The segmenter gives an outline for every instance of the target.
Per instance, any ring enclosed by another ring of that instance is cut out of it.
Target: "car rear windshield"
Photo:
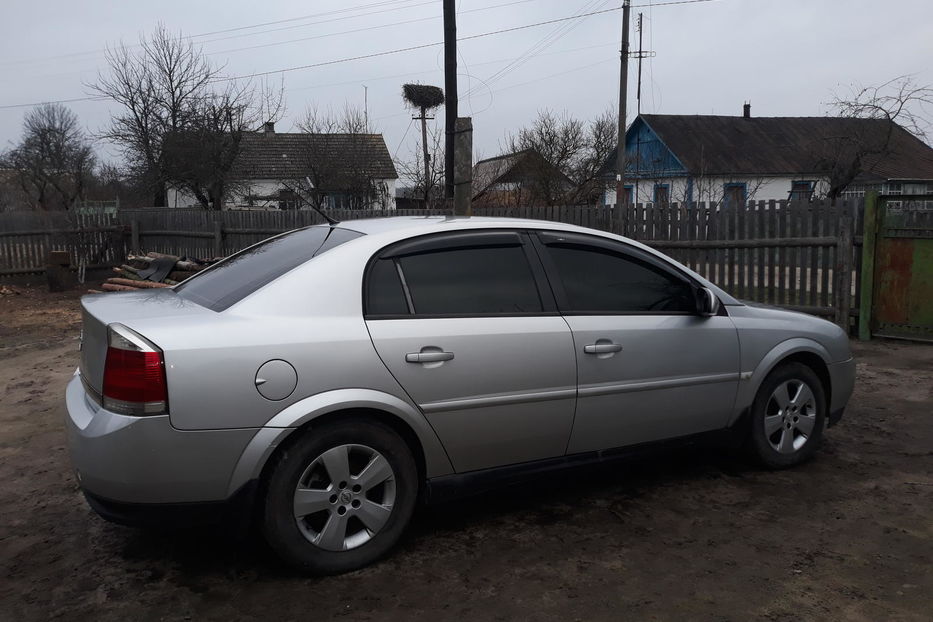
[[[297,230],[267,240],[237,253],[177,286],[175,290],[180,296],[217,312],[223,311],[277,278],[312,258],[332,248],[363,235],[358,232],[337,227],[315,226]]]

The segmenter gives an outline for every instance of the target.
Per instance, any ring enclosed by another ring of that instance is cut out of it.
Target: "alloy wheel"
[[[813,391],[804,381],[793,379],[782,383],[774,390],[767,403],[764,421],[765,436],[772,448],[783,454],[791,454],[802,448],[813,433],[816,422],[817,404]]]
[[[329,551],[343,551],[359,547],[373,538],[386,524],[391,516],[396,496],[396,476],[388,460],[374,448],[357,444],[344,444],[329,449],[313,460],[299,478],[293,501],[294,515],[299,529],[306,539],[316,546]]]

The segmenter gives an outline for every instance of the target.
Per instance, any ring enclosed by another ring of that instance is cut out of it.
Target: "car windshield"
[[[177,286],[175,290],[180,296],[217,312],[223,311],[277,278],[312,258],[332,248],[363,235],[358,232],[337,227],[314,226],[293,231],[267,240],[237,253]]]

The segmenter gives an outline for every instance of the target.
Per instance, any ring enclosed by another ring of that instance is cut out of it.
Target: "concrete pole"
[[[472,212],[472,119],[468,117],[456,118],[455,133],[454,183],[455,187],[454,200],[454,216],[471,216]]]
[[[624,201],[625,171],[625,143],[627,90],[629,45],[629,26],[630,4],[629,0],[623,0],[623,14],[622,37],[620,56],[620,84],[618,124],[617,166],[616,205],[621,205]]]

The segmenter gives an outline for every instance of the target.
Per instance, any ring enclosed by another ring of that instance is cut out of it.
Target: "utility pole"
[[[427,141],[427,136],[426,121],[435,119],[432,117],[427,117],[427,108],[423,106],[420,109],[420,116],[413,117],[414,120],[421,120],[424,173],[424,205],[426,210],[428,206],[432,179],[430,171],[430,160],[431,156],[429,152]]]
[[[367,133],[369,132],[368,115],[368,88],[365,84],[361,86],[363,86],[364,90],[364,116],[365,128]]]
[[[627,202],[624,195],[625,177],[625,146],[626,112],[628,69],[629,41],[630,0],[623,0],[623,12],[622,35],[620,55],[620,86],[618,118],[617,173],[616,196],[616,204],[620,205]]]
[[[456,15],[455,0],[443,0],[445,76],[445,196],[449,201],[454,199],[454,180],[456,123],[458,115],[457,70],[456,51]]]

